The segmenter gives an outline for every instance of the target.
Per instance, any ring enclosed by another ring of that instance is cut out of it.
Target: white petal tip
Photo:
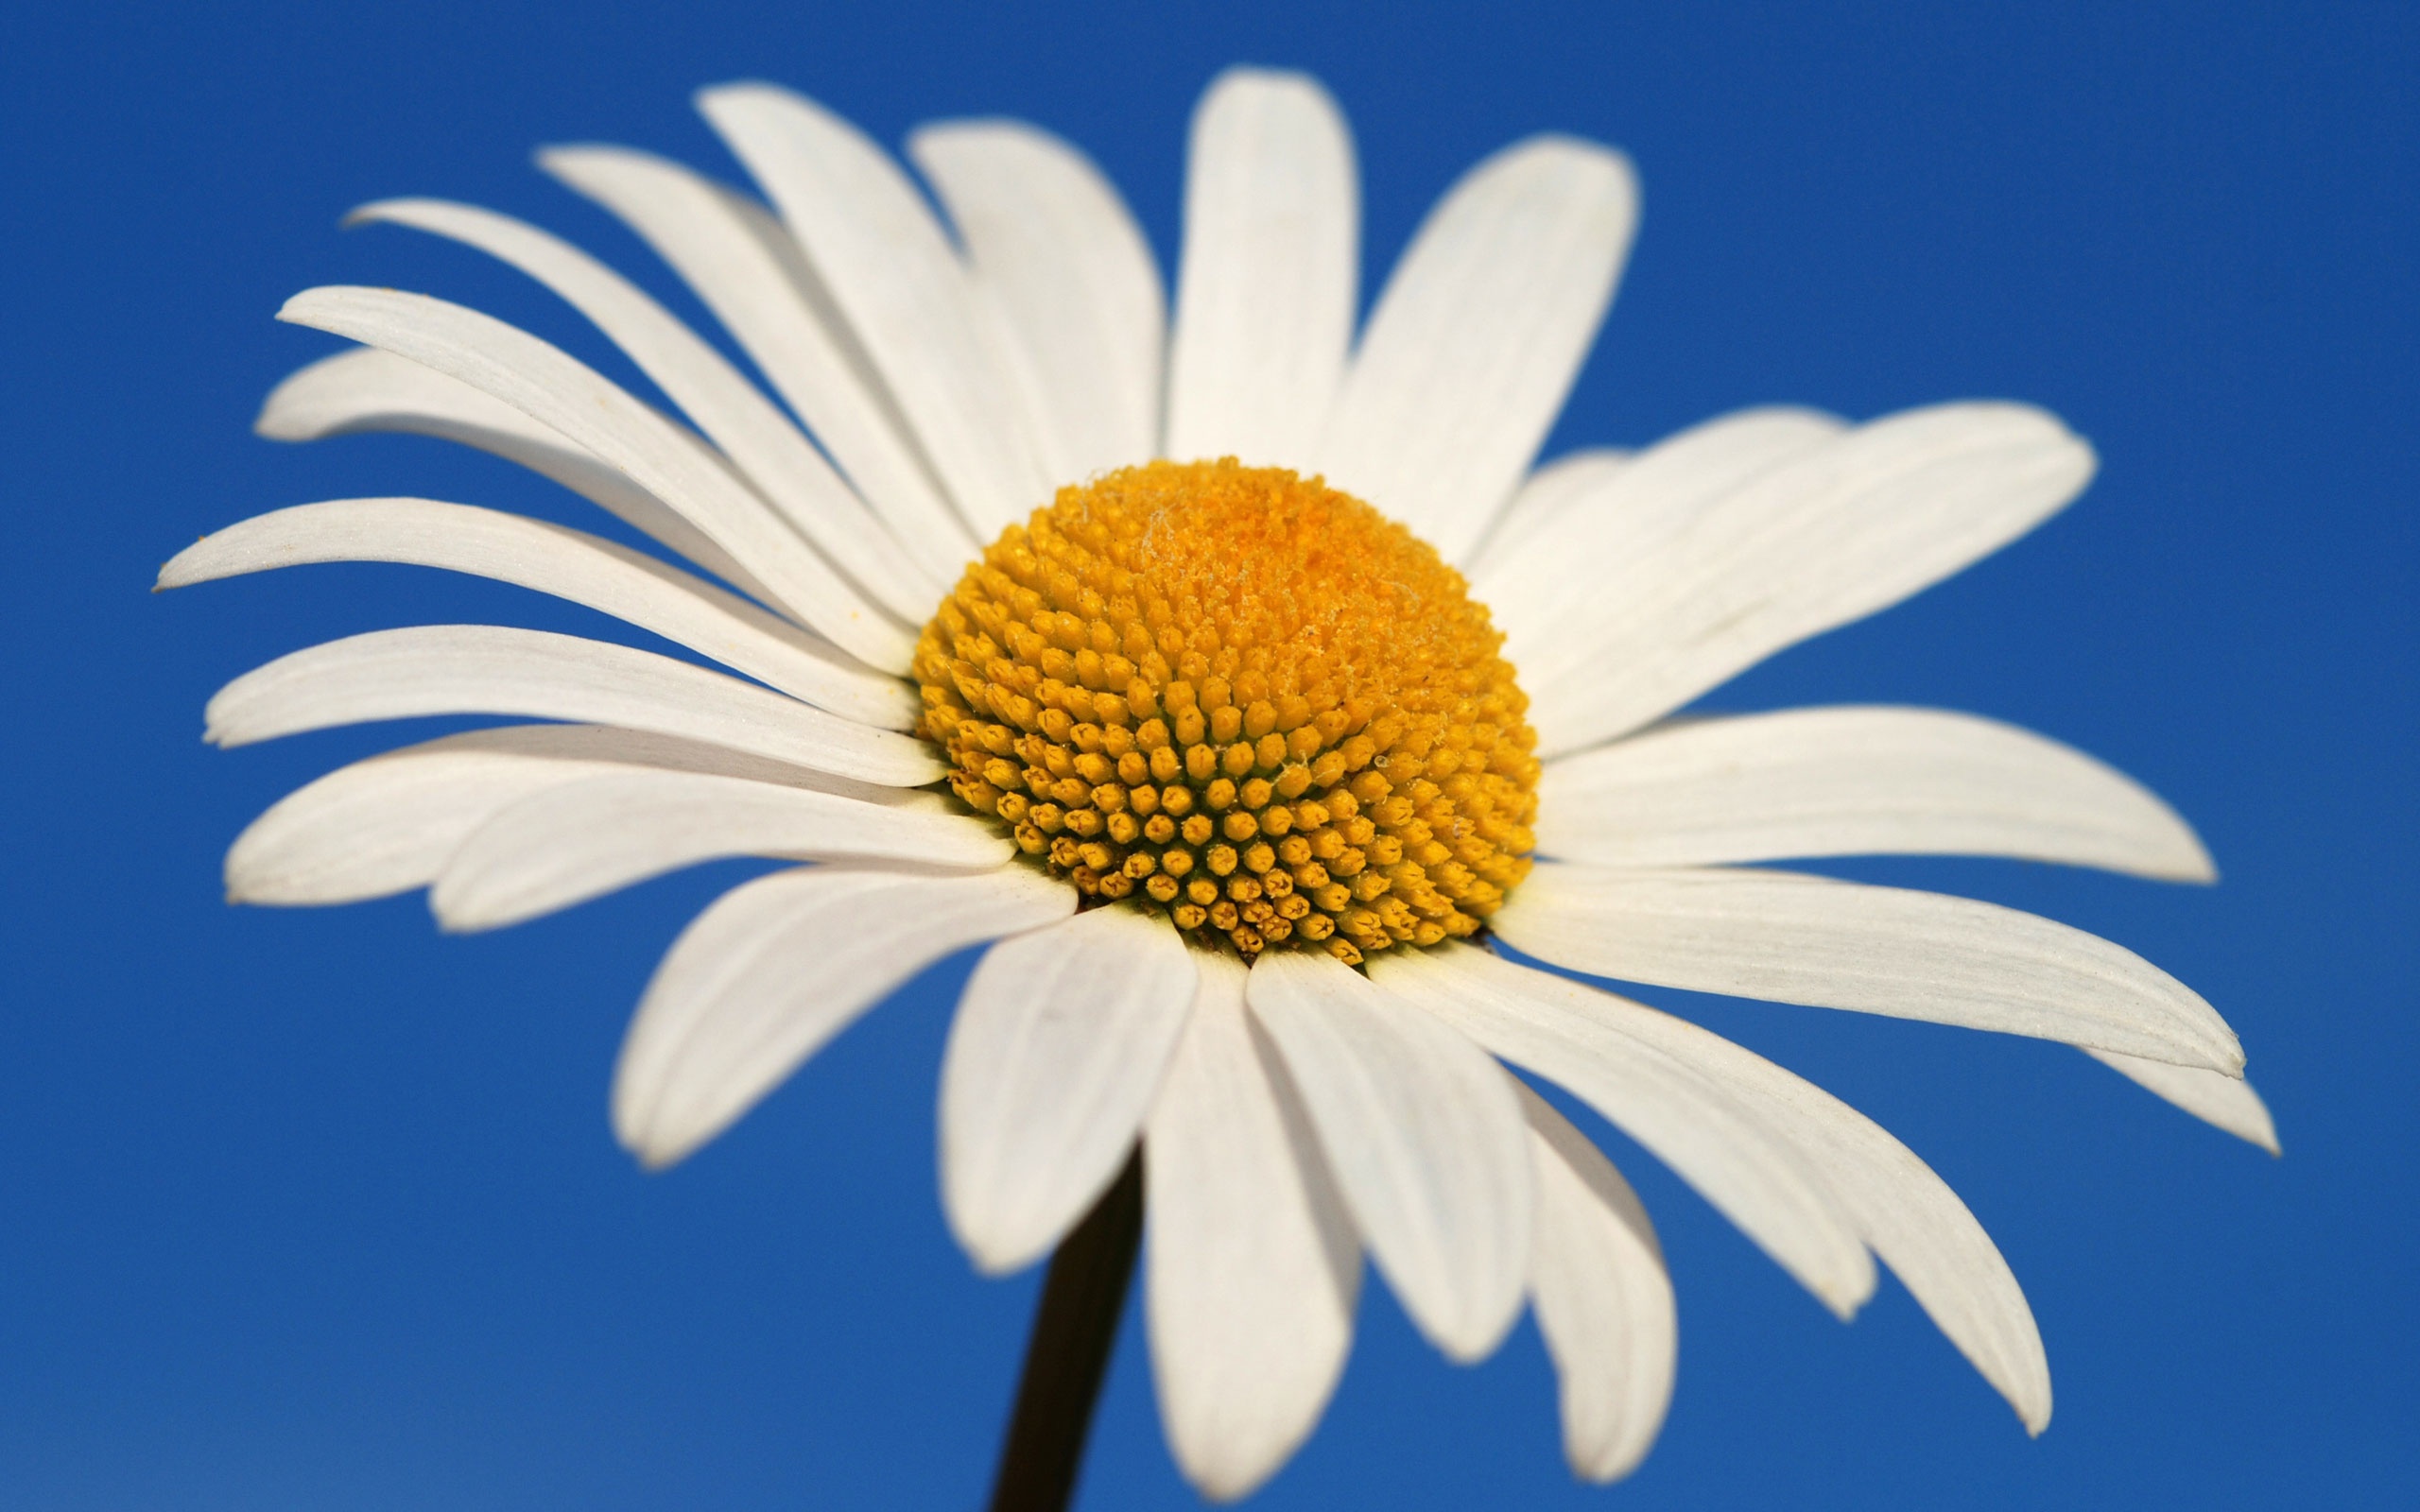
[[[252,425],[253,434],[262,438],[284,442],[298,442],[319,439],[328,433],[326,427],[294,414],[285,387],[281,386],[267,398]]]
[[[1221,1480],[1188,1474],[1188,1481],[1204,1500],[1214,1504],[1229,1504],[1245,1499],[1258,1486],[1258,1482],[1236,1485]]]
[[[2214,1126],[2265,1151],[2273,1158],[2282,1159],[2282,1148],[2272,1115],[2265,1104],[2246,1083],[2241,1090],[2246,1095],[2241,1106],[2229,1108],[2223,1117],[2215,1117],[2205,1112],[2202,1116]]]
[[[649,1112],[622,1106],[624,1092],[616,1088],[615,1104],[608,1112],[614,1138],[642,1171],[650,1174],[660,1173],[683,1160],[704,1142],[694,1139],[679,1139],[659,1125]]]
[[[1328,91],[1316,77],[1304,71],[1246,64],[1234,64],[1222,70],[1204,91],[1204,99],[1223,90],[1247,85],[1265,89],[1298,91],[1322,99],[1328,98]]]
[[[157,571],[151,592],[158,593],[184,585],[195,580],[187,572],[181,569],[180,564],[185,561],[193,548],[187,548],[163,563]],[[207,535],[197,539],[197,546],[207,541]]]
[[[2213,858],[2199,836],[2182,818],[2171,814],[2165,839],[2168,854],[2156,867],[2145,867],[2144,874],[2158,880],[2198,885],[2213,885],[2221,879]]]
[[[504,910],[478,897],[465,898],[443,891],[441,884],[430,890],[428,901],[431,913],[441,931],[447,934],[463,935],[488,932],[519,921]]]
[[[1048,1246],[1036,1247],[1028,1244],[1012,1246],[990,1240],[978,1241],[960,1231],[957,1236],[976,1271],[988,1279],[1000,1279],[1026,1269],[1043,1257]]]
[[[2100,461],[2097,450],[2088,439],[2068,429],[2066,436],[2081,455],[2087,478],[2097,473]]]
[[[1497,1334],[1479,1342],[1437,1340],[1437,1346],[1443,1356],[1450,1364],[1461,1366],[1473,1366],[1482,1363],[1494,1353],[1503,1335]]]
[[[681,1162],[691,1152],[684,1148],[659,1148],[641,1145],[629,1145],[630,1152],[640,1170],[650,1175],[659,1174]]]
[[[1992,1383],[2014,1413],[2029,1437],[2038,1438],[2048,1426],[2052,1414],[2052,1390],[2046,1365],[2027,1373],[2031,1378],[2012,1383]]]
[[[158,569],[151,591],[156,593],[189,585],[207,579],[189,565],[194,548],[188,548],[167,560]],[[197,540],[196,548],[207,542],[208,536]]]
[[[953,1235],[977,1273],[993,1280],[1019,1272],[1048,1253],[1058,1234],[1049,1234],[1037,1238],[1018,1230],[1024,1227],[1006,1214],[972,1211],[972,1200],[950,1189],[945,1177],[942,1194],[944,1216]]]
[[[812,104],[796,94],[778,85],[757,80],[735,80],[720,84],[704,86],[694,92],[692,98],[695,108],[711,122],[721,124],[724,112],[735,108],[740,110],[765,105]]]
[[[1832,1277],[1822,1282],[1808,1282],[1809,1289],[1824,1308],[1843,1324],[1853,1323],[1860,1311],[1872,1298],[1878,1284],[1879,1269],[1872,1261],[1871,1251],[1860,1251],[1864,1263],[1859,1270],[1848,1275]]]
[[[1217,1504],[1230,1504],[1243,1500],[1263,1486],[1290,1455],[1295,1445],[1289,1445],[1279,1453],[1240,1456],[1235,1464],[1180,1464],[1186,1480],[1204,1500]]]
[[[1475,1366],[1491,1357],[1501,1345],[1518,1320],[1527,1297],[1525,1292],[1516,1295],[1512,1309],[1489,1315],[1475,1322],[1455,1322],[1451,1333],[1428,1332],[1429,1340],[1450,1363],[1460,1366]]]
[[[1634,195],[1638,181],[1635,168],[1628,155],[1616,147],[1583,137],[1559,132],[1542,132],[1530,137],[1511,150],[1531,156],[1559,158],[1607,175],[1617,186]]]
[[[1586,1458],[1567,1452],[1566,1462],[1576,1479],[1585,1484],[1596,1486],[1611,1485],[1625,1479],[1634,1472],[1645,1457],[1645,1446],[1635,1449],[1626,1449],[1611,1458]]]

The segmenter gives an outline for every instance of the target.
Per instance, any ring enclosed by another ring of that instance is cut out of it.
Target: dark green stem
[[[1145,1212],[1141,1154],[1139,1144],[1115,1180],[1060,1246],[1050,1263],[1033,1326],[991,1502],[992,1512],[1064,1512],[1071,1503],[1095,1407],[1101,1388],[1139,1247]]]

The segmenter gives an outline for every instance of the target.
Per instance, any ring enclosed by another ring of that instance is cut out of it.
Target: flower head
[[[1652,1442],[1672,1381],[1674,1304],[1651,1226],[1620,1174],[1507,1064],[1563,1086],[1670,1165],[1841,1317],[1871,1294],[1879,1257],[2034,1432],[2050,1413],[2043,1347],[2014,1280],[1975,1218],[1914,1153],[1784,1069],[1679,1018],[1509,958],[1500,946],[1584,975],[1955,1023],[2071,1042],[2199,1116],[2274,1148],[2232,1033],[2192,991],[2120,947],[2009,908],[1741,864],[1888,851],[2010,855],[2206,881],[2209,862],[2186,824],[2138,784],[2055,742],[1968,714],[1867,706],[1672,720],[1696,696],[1788,644],[1889,606],[2025,533],[2084,488],[2095,458],[2056,419],[2017,404],[1945,404],[1861,423],[1780,407],[1724,416],[1644,450],[1533,462],[1617,283],[1636,204],[1622,158],[1566,137],[1521,142],[1471,169],[1424,223],[1356,338],[1357,202],[1351,144],[1332,102],[1302,77],[1233,71],[1196,115],[1173,322],[1150,254],[1113,189],[1075,148],[1011,122],[928,127],[908,146],[949,226],[888,154],[810,101],[762,84],[709,90],[700,103],[769,204],[654,157],[604,146],[548,151],[546,170],[627,220],[687,282],[771,385],[769,395],[631,283],[533,226],[461,204],[398,199],[356,213],[470,243],[527,271],[592,319],[686,418],[676,420],[542,339],[457,304],[386,289],[312,289],[281,317],[360,342],[281,385],[259,428],[292,440],[368,428],[434,433],[519,460],[599,505],[660,552],[459,503],[360,498],[284,508],[210,536],[164,568],[163,587],[312,560],[404,560],[501,579],[596,608],[713,663],[563,635],[473,625],[377,631],[298,652],[234,680],[210,703],[209,737],[226,746],[352,722],[467,713],[540,720],[443,737],[337,770],[271,808],[229,854],[230,892],[253,902],[328,903],[424,887],[448,928],[493,928],[719,855],[809,862],[736,886],[688,925],[645,991],[613,1088],[616,1133],[648,1165],[676,1162],[729,1125],[829,1039],[934,959],[982,944],[942,1071],[942,1200],[956,1234],[986,1271],[1021,1267],[1057,1245],[1142,1143],[1149,1193],[1148,1319],[1169,1444],[1205,1494],[1241,1496],[1275,1470],[1314,1425],[1343,1365],[1364,1252],[1443,1353],[1476,1360],[1531,1305],[1560,1372],[1566,1450],[1582,1476],[1619,1477]]]
[[[1537,765],[1518,687],[1488,615],[1433,550],[1368,505],[1280,469],[1246,469],[1229,460],[1124,469],[1073,488],[988,548],[925,629],[915,666],[926,708],[920,730],[951,754],[953,789],[972,808],[1012,827],[1018,846],[1096,901],[1139,898],[1202,944],[1221,939],[1248,960],[1296,936],[1352,966],[1377,950],[1472,936],[1529,869]]]

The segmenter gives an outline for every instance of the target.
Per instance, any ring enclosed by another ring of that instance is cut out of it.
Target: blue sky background
[[[1620,301],[1550,447],[1638,442],[1748,402],[1804,401],[1861,417],[1950,396],[2021,396],[2059,410],[2105,459],[2085,498],[2030,540],[1895,611],[1789,653],[1710,700],[1729,709],[1855,699],[1938,703],[2009,717],[2081,745],[2152,782],[2202,828],[2225,875],[2211,891],[1981,861],[1853,865],[1845,873],[1974,892],[2118,938],[2198,987],[2238,1026],[2284,1132],[2282,1162],[2204,1127],[2063,1048],[1843,1014],[1658,995],[1845,1095],[1900,1135],[1960,1189],[2014,1264],[2050,1348],[2058,1416],[2033,1442],[1892,1282],[1843,1329],[1655,1163],[1595,1124],[1660,1223],[1682,1307],[1680,1383],[1661,1445],[1624,1486],[1578,1487],[1560,1459],[1545,1354],[1530,1325],[1478,1369],[1443,1365],[1372,1284],[1351,1367],[1318,1435],[1256,1505],[1709,1507],[2384,1506],[2416,1491],[2414,898],[2415,225],[2420,28],[2410,7],[1493,8],[1356,15],[1329,7],[614,6],[413,6],[10,7],[0,20],[0,462],[8,487],[0,753],[0,1505],[41,1509],[972,1507],[985,1487],[1037,1280],[979,1280],[944,1234],[933,1185],[933,1073],[964,959],[940,966],[688,1166],[645,1177],[610,1140],[603,1095],[622,1024],[654,960],[690,913],[750,868],[708,868],[495,936],[441,937],[416,897],[333,911],[230,910],[218,895],[224,845],[275,797],[345,760],[432,731],[373,726],[216,754],[199,743],[202,701],[234,674],[313,641],[400,623],[479,619],[612,634],[602,618],[504,588],[404,568],[320,567],[149,597],[151,574],[182,543],[248,514],[317,498],[412,491],[584,521],[579,502],[493,460],[396,437],[281,447],[248,434],[260,396],[331,342],[268,319],[284,297],[314,283],[391,283],[493,309],[627,374],[565,308],[477,255],[398,230],[337,231],[348,206],[407,192],[491,203],[573,235],[696,314],[633,238],[528,166],[541,143],[610,139],[735,173],[686,102],[694,85],[762,75],[813,93],[887,140],[942,114],[1028,115],[1096,152],[1166,257],[1175,245],[1184,120],[1203,81],[1231,60],[1312,68],[1351,114],[1365,166],[1370,287],[1437,191],[1472,160],[1522,132],[1559,128],[1624,146],[1643,173],[1645,223]],[[1116,1356],[1085,1489],[1095,1508],[1190,1505],[1161,1441],[1138,1329]]]

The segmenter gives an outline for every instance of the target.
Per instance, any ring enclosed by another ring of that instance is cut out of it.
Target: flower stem
[[[995,1478],[991,1512],[1063,1512],[1071,1502],[1095,1406],[1103,1382],[1140,1243],[1145,1210],[1140,1145],[1089,1213],[1061,1243],[1050,1263],[1028,1344],[1015,1404]]]

